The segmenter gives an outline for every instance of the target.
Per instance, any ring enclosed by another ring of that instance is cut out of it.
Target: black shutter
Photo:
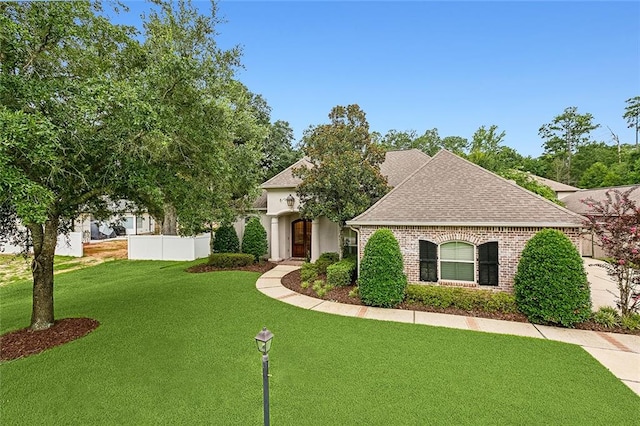
[[[419,240],[420,274],[420,281],[433,282],[438,282],[437,261],[437,245],[429,241]]]
[[[489,242],[478,246],[479,285],[487,285],[498,286],[498,242]]]

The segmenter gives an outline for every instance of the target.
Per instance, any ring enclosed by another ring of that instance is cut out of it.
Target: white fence
[[[210,235],[205,234],[193,237],[188,237],[157,235],[150,236],[142,235],[128,235],[128,258],[134,260],[172,260],[176,261],[191,260],[207,257],[210,252]]]
[[[62,235],[58,235],[55,255],[78,257],[83,257],[83,251],[82,232],[71,232],[68,236]],[[1,249],[0,254],[14,254],[22,252],[23,248],[22,246],[16,246],[9,244],[4,244]]]

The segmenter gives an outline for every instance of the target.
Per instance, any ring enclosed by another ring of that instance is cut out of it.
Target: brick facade
[[[410,283],[419,283],[419,240],[425,240],[430,241],[439,245],[451,241],[460,241],[470,243],[476,246],[489,242],[498,242],[499,272],[499,286],[479,286],[477,262],[475,270],[476,278],[476,283],[451,281],[447,282],[440,280],[438,284],[443,285],[458,286],[474,288],[496,289],[509,292],[513,291],[513,282],[522,250],[529,239],[543,228],[535,227],[518,228],[506,227],[457,227],[435,226],[426,227],[422,226],[369,226],[361,225],[359,235],[359,255],[362,257],[366,243],[374,232],[380,228],[387,228],[392,231],[399,243],[404,259],[404,270]],[[580,250],[580,228],[557,228],[571,240],[578,250]]]

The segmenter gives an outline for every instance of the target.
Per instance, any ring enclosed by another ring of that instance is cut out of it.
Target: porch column
[[[271,251],[269,260],[274,261],[280,261],[279,250],[279,217],[275,216],[271,218]]]
[[[311,257],[310,261],[315,262],[319,258],[320,254],[320,246],[319,223],[319,219],[313,219],[312,223],[311,232]]]

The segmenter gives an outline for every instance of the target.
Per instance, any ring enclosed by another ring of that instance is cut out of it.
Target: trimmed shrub
[[[323,275],[327,273],[327,267],[339,261],[339,257],[338,253],[332,252],[326,252],[321,254],[315,263],[316,265],[318,274]]]
[[[240,243],[235,229],[232,225],[226,224],[222,224],[215,233],[212,248],[214,253],[238,253],[240,250]]]
[[[234,253],[214,253],[209,256],[207,264],[214,267],[223,268],[231,268],[248,266],[253,264],[254,260],[253,256],[248,254]]]
[[[571,327],[576,323],[585,321],[591,317],[591,311],[590,290],[582,259],[577,249],[565,235],[558,230],[546,229],[539,232],[527,242],[522,254],[514,280],[514,291],[519,310],[528,317],[529,321],[543,324],[550,323]]]
[[[316,280],[318,276],[317,268],[315,264],[307,262],[306,262],[302,264],[301,271],[301,280],[303,281],[307,281],[311,282]]]
[[[407,278],[403,271],[403,259],[399,245],[392,232],[388,229],[378,229],[369,239],[365,247],[360,269],[359,288],[359,293],[363,303],[370,306],[392,307],[403,301],[407,285]]]
[[[266,254],[268,250],[267,235],[266,231],[257,217],[252,217],[246,225],[243,237],[241,251],[244,253],[253,255],[256,262],[260,260],[260,258]]]
[[[502,292],[494,292],[487,290],[479,290],[451,287],[444,287],[429,285],[409,285],[407,288],[407,301],[422,304],[426,306],[441,308],[446,308],[451,307],[471,311],[475,310],[477,311],[511,313],[518,312],[514,296],[510,294]]]
[[[349,286],[353,281],[357,265],[355,259],[348,258],[350,259],[344,259],[327,267],[327,282],[333,286]]]

